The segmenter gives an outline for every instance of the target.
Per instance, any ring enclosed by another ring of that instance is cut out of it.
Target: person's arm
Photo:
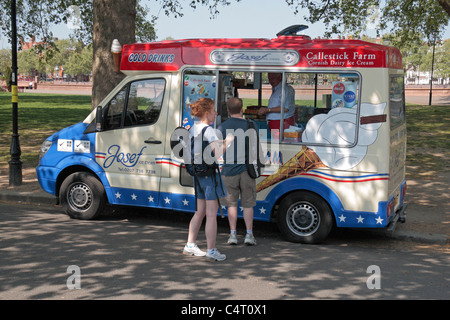
[[[258,114],[261,115],[265,115],[269,113],[281,113],[281,106],[276,106],[278,107],[270,108],[266,107],[262,107],[258,110]],[[286,113],[289,109],[288,108],[284,108],[284,110]]]
[[[211,149],[213,150],[215,158],[218,159],[224,154],[227,147],[232,143],[234,139],[234,135],[230,134],[228,134],[225,140],[216,140],[210,143]]]

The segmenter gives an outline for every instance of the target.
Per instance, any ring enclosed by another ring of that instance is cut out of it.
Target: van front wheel
[[[284,238],[289,241],[309,244],[313,244],[321,242],[327,237],[330,232],[333,225],[332,214],[331,210],[327,203],[320,197],[313,193],[300,191],[289,194],[281,203],[278,210],[278,226]]]
[[[60,189],[60,202],[65,212],[72,218],[86,220],[95,219],[104,209],[106,201],[106,194],[103,185],[95,176],[90,173],[84,172],[77,172],[68,176],[63,182]]]

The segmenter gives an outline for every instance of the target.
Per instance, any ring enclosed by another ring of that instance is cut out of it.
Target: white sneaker
[[[238,243],[238,242],[237,238],[235,234],[230,234],[228,239],[227,244],[232,245],[237,245]]]
[[[244,243],[247,245],[251,245],[252,246],[257,244],[255,239],[253,235],[254,234],[249,234],[247,233],[245,237]]]
[[[183,254],[187,255],[196,256],[205,256],[207,252],[200,250],[196,244],[194,246],[190,247],[187,245],[185,245],[183,252]]]
[[[226,259],[226,255],[225,254],[221,254],[218,249],[215,249],[213,254],[207,252],[206,255],[206,259],[212,261],[222,261]]]

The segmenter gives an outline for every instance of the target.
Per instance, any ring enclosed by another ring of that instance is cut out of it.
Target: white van
[[[287,34],[273,39],[198,39],[129,44],[123,46],[120,70],[127,76],[84,121],[53,134],[43,142],[37,174],[41,187],[58,198],[65,211],[72,218],[93,219],[101,213],[105,204],[137,206],[191,212],[195,212],[195,197],[191,177],[187,174],[182,161],[171,153],[170,136],[178,126],[191,127],[190,104],[202,96],[215,99],[218,115],[215,127],[227,118],[225,102],[230,96],[240,96],[248,104],[245,115],[256,122],[266,143],[264,173],[257,181],[257,202],[254,220],[277,221],[283,235],[290,241],[312,243],[324,241],[333,226],[357,228],[390,228],[399,218],[404,221],[406,183],[405,176],[406,134],[404,85],[401,55],[397,48],[356,40],[312,39],[308,37]],[[264,82],[269,71],[283,74],[282,90],[295,89],[295,125],[285,129],[281,123],[279,135],[269,134],[266,119],[255,114],[270,93],[270,86]]]

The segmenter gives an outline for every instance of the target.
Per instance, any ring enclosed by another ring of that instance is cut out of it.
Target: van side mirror
[[[98,132],[102,131],[103,128],[102,123],[103,125],[102,111],[102,107],[100,106],[99,105],[96,109],[96,131]]]

